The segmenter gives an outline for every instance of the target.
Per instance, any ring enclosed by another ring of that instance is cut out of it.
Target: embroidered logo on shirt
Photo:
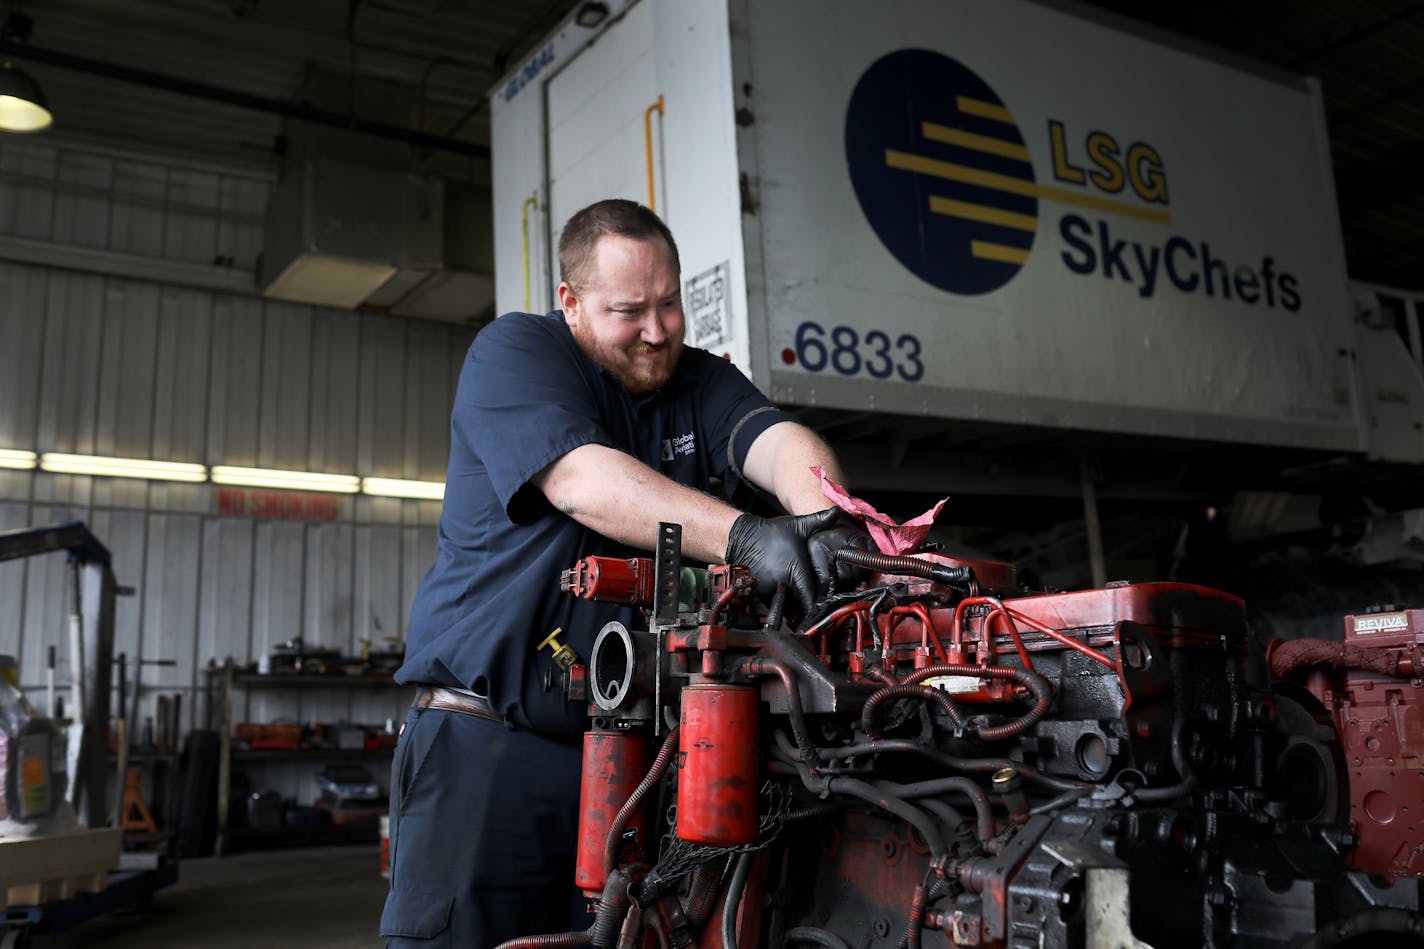
[[[692,432],[669,439],[662,439],[662,461],[673,461],[677,455],[692,455],[695,450],[695,437]]]

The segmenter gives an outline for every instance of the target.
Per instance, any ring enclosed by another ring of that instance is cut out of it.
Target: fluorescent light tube
[[[123,458],[47,452],[39,456],[39,469],[49,472],[109,477],[120,477],[195,482],[201,482],[207,480],[207,468],[201,464],[159,461],[146,459]]]
[[[211,479],[214,483],[221,484],[296,490],[341,493],[357,493],[360,489],[360,479],[354,476],[271,469],[263,469],[216,465],[211,468]]]
[[[0,468],[10,468],[27,470],[35,468],[37,464],[37,456],[35,452],[23,450],[7,449],[0,449]]]
[[[416,499],[443,500],[445,484],[441,482],[366,477],[362,479],[362,492],[368,495]]]

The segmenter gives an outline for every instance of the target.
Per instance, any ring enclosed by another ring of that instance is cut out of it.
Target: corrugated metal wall
[[[173,273],[218,285],[254,268],[270,181],[216,170],[182,168],[96,151],[9,140],[0,145],[0,447],[435,480],[443,480],[448,448],[448,414],[457,372],[474,332],[467,328],[271,302],[254,295],[121,276],[178,261],[206,269]],[[83,519],[113,552],[115,574],[136,593],[118,600],[115,653],[177,660],[175,668],[144,668],[143,717],[159,692],[184,694],[188,721],[203,724],[204,667],[213,660],[251,661],[292,636],[354,655],[364,639],[403,638],[413,591],[433,558],[439,503],[345,496],[336,522],[296,522],[217,516],[215,487],[0,470],[0,529]],[[67,682],[64,559],[54,555],[0,564],[0,652],[18,656],[24,685],[42,685],[48,645],[60,646],[59,681]],[[407,696],[351,688],[289,695],[264,692],[238,698],[237,719],[397,721]],[[40,264],[47,248],[62,265],[98,267],[103,273]]]

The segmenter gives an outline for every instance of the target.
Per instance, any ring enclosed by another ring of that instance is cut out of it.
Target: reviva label
[[[1356,634],[1403,630],[1408,630],[1407,616],[1404,612],[1358,616],[1354,618],[1354,630]]]

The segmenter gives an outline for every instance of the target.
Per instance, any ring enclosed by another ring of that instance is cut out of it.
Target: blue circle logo
[[[860,207],[879,238],[899,262],[929,284],[958,295],[976,295],[994,291],[1009,281],[1027,260],[1037,227],[1038,191],[1029,154],[1014,118],[988,84],[961,63],[933,51],[910,49],[887,54],[868,68],[856,86],[847,109],[845,139],[850,176]]]

